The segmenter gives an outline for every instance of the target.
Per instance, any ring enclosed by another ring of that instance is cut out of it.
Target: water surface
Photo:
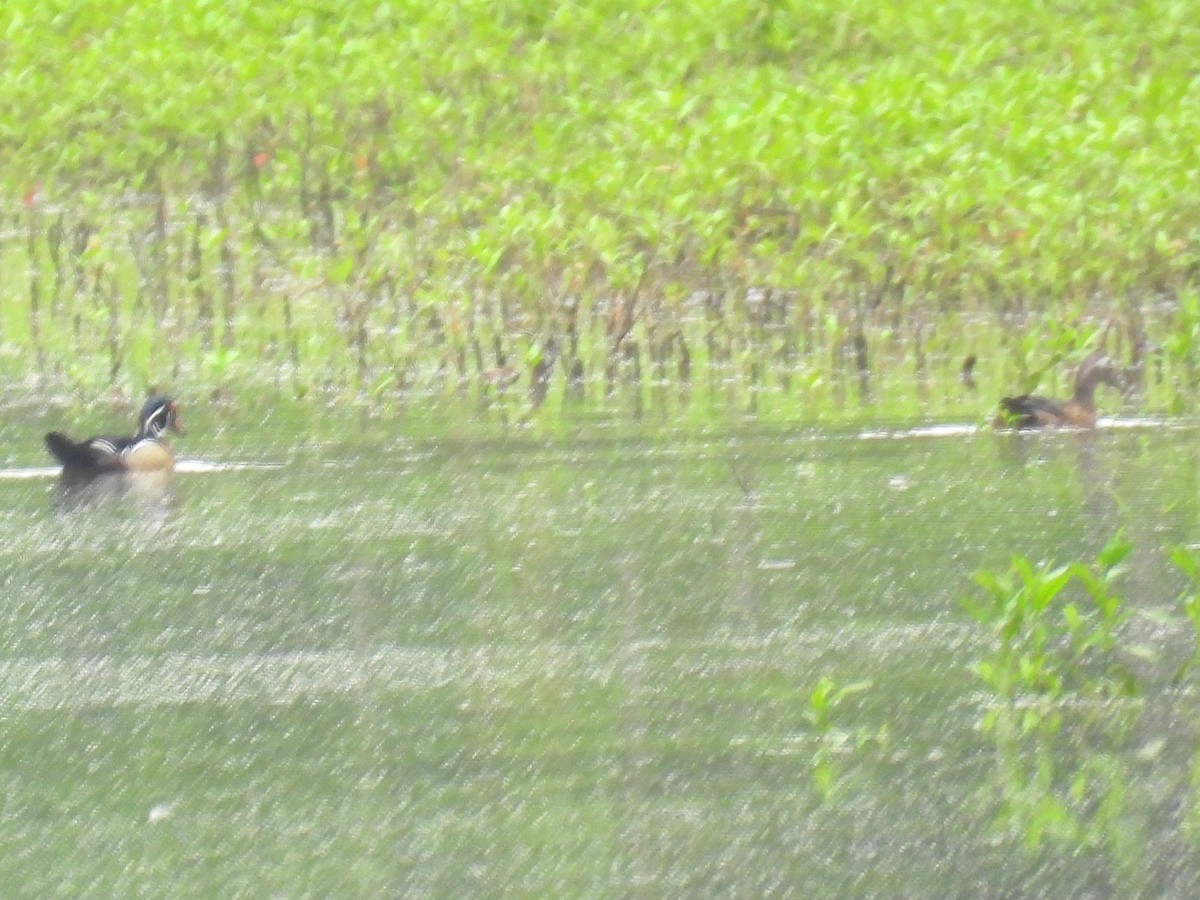
[[[999,435],[967,429],[834,434],[760,427],[629,434],[597,428],[546,438],[527,432],[420,440],[382,423],[316,442],[275,435],[193,435],[172,483],[67,498],[22,455],[0,480],[1,662],[1,883],[23,895],[393,896],[397,895],[816,896],[1184,895],[1200,880],[1195,788],[1197,675],[1171,680],[1192,639],[1173,598],[1185,585],[1162,548],[1198,540],[1195,430],[1141,426],[1083,434]],[[1042,561],[1092,557],[1119,528],[1136,546],[1120,586],[1136,612],[1122,634],[1140,694],[1099,703],[1052,735],[1004,742],[978,724],[994,700],[971,669],[993,638],[959,606],[978,568],[1003,569],[1014,552]],[[870,686],[846,698],[823,733],[804,716],[820,677]],[[1068,796],[1083,772],[1086,783],[1072,823],[1038,826],[1039,796]],[[821,753],[833,760],[833,790],[820,790],[813,771]]]

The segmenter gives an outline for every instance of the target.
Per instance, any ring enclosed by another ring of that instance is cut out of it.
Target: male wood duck
[[[1120,390],[1122,386],[1121,373],[1115,362],[1099,353],[1093,353],[1082,361],[1077,371],[1074,394],[1068,399],[1062,401],[1029,394],[1003,398],[1000,402],[1001,410],[994,422],[995,427],[1009,427],[1023,429],[1060,426],[1091,428],[1096,424],[1094,396],[1095,388],[1100,384],[1106,384]]]
[[[167,471],[174,467],[174,457],[169,447],[162,439],[163,433],[168,430],[181,434],[185,433],[179,419],[176,403],[165,395],[154,393],[147,399],[141,410],[137,432],[132,437],[118,436],[96,436],[77,443],[57,432],[45,434],[45,443],[50,453],[62,464],[64,472],[84,476],[95,476],[109,473]]]

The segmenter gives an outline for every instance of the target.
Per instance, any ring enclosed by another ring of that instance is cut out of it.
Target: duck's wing
[[[57,432],[49,432],[44,438],[47,449],[58,462],[67,468],[103,471],[116,471],[123,468],[122,452],[132,441],[127,437],[98,436],[77,442]]]
[[[1014,397],[1001,398],[1000,405],[1003,412],[1002,418],[1010,427],[1031,428],[1064,424],[1069,419],[1064,404],[1059,401],[1036,395],[1027,394]]]

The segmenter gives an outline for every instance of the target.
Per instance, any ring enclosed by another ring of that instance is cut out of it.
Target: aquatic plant
[[[810,727],[815,743],[812,761],[812,775],[814,784],[821,796],[827,798],[835,791],[841,769],[840,760],[849,754],[870,744],[881,745],[886,744],[888,733],[886,725],[876,729],[861,728],[848,730],[837,723],[837,710],[848,696],[868,690],[871,685],[870,679],[840,686],[828,676],[822,676],[809,694],[804,717]]]
[[[998,709],[995,725],[989,732],[995,741],[996,765],[992,779],[997,799],[992,825],[1001,833],[1017,838],[1030,851],[1037,852],[1049,843],[1071,848],[1107,848],[1121,870],[1136,870],[1142,836],[1129,820],[1131,776],[1119,753],[1135,727],[1137,716],[1108,710],[1102,717],[1078,708],[1066,716],[1040,716],[1030,721],[1026,711],[1009,704]]]
[[[1170,387],[1169,408],[1178,413],[1189,408],[1190,399],[1200,380],[1200,292],[1193,288],[1178,292],[1176,305],[1170,316],[1171,324],[1161,340],[1161,347],[1157,361],[1157,376]]]
[[[1194,287],[1198,256],[1191,156],[1197,104],[1190,49],[1198,27],[1181,8],[1093,9],[1085,16],[1024,0],[982,14],[967,0],[917,10],[891,3],[593,3],[535,10],[522,3],[385,4],[347,0],[335,10],[237,1],[209,9],[154,0],[93,3],[85,13],[31,0],[11,0],[0,13],[8,118],[0,126],[0,216],[0,370],[91,394],[113,382],[135,388],[149,379],[250,388],[266,380],[302,396],[485,395],[491,370],[516,369],[526,412],[580,399],[640,413],[648,403],[810,418],[976,415],[978,402],[957,390],[957,360],[985,348],[980,387],[990,388],[1014,368],[1022,382],[1052,372],[1102,324],[1128,308],[1118,340],[1135,356],[1156,345],[1174,360],[1172,307]],[[1155,381],[1143,398],[1153,408],[1181,408]]]
[[[1118,635],[1129,614],[1114,586],[1132,546],[1118,533],[1103,547],[1092,562],[1078,561],[1059,566],[1045,564],[1036,567],[1026,557],[1014,557],[1007,572],[979,571],[973,579],[983,590],[983,598],[963,597],[960,603],[976,620],[988,627],[993,639],[991,650],[973,666],[977,674],[1003,703],[1025,694],[1056,700],[1069,691],[1110,696],[1136,693],[1136,683],[1119,657]],[[995,725],[995,707],[984,716],[984,728]],[[1038,720],[1039,712],[1033,708],[1027,713],[1026,728]],[[1082,597],[1067,590],[1073,583],[1082,588]]]
[[[1200,550],[1186,545],[1178,545],[1167,548],[1168,559],[1188,578],[1189,586],[1179,594],[1178,600],[1192,628],[1193,647],[1192,654],[1182,662],[1175,675],[1176,680],[1180,679],[1190,668],[1200,662]]]
[[[1093,655],[1101,660],[1100,665],[1110,673],[1124,678],[1129,674],[1123,668],[1113,665],[1112,658],[1118,649],[1118,631],[1130,615],[1124,605],[1124,598],[1116,591],[1114,583],[1124,572],[1123,563],[1132,551],[1132,545],[1119,532],[1099,551],[1092,563],[1074,562],[1069,567],[1070,574],[1085,590],[1090,604],[1081,605],[1071,601],[1064,603],[1062,612],[1073,654],[1073,662],[1078,666],[1085,665]],[[1125,692],[1132,693],[1136,687],[1131,681],[1125,684]]]
[[[1046,843],[1108,850],[1124,874],[1138,870],[1140,835],[1122,824],[1129,814],[1128,776],[1120,756],[1138,720],[1139,706],[1114,702],[1137,694],[1137,685],[1121,658],[1121,630],[1130,615],[1115,584],[1133,547],[1119,532],[1090,560],[1036,566],[1024,557],[1014,557],[1007,572],[980,571],[974,578],[985,596],[964,598],[962,604],[975,619],[990,628],[992,646],[973,668],[991,691],[979,727],[995,741],[996,827],[1038,852]]]

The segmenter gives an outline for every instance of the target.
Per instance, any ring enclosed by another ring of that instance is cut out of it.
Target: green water
[[[0,653],[0,892],[8,896],[840,896],[1187,895],[1200,879],[1200,800],[1195,791],[1200,673],[1170,682],[1192,639],[1173,602],[1183,583],[1161,550],[1199,537],[1196,431],[1142,427],[1081,434],[856,436],[751,427],[634,435],[594,426],[545,438],[524,430],[421,440],[390,423],[348,419],[320,440],[201,427],[179,445],[185,458],[282,466],[177,473],[164,495],[150,491],[61,499],[51,478],[1,478]],[[1128,654],[1141,694],[1099,705],[1052,736],[1004,742],[977,727],[990,699],[970,667],[990,638],[957,604],[979,567],[1003,568],[1014,551],[1042,560],[1091,557],[1119,527],[1136,547],[1120,586],[1134,608],[1123,643],[1154,651]],[[1034,836],[1039,795],[1069,796],[1072,773],[1089,773],[1071,835]],[[823,739],[804,716],[819,677],[871,685],[843,701]],[[22,436],[13,464],[41,465],[38,423],[9,420],[3,433]],[[823,745],[835,764],[832,792],[816,789],[813,759]]]

